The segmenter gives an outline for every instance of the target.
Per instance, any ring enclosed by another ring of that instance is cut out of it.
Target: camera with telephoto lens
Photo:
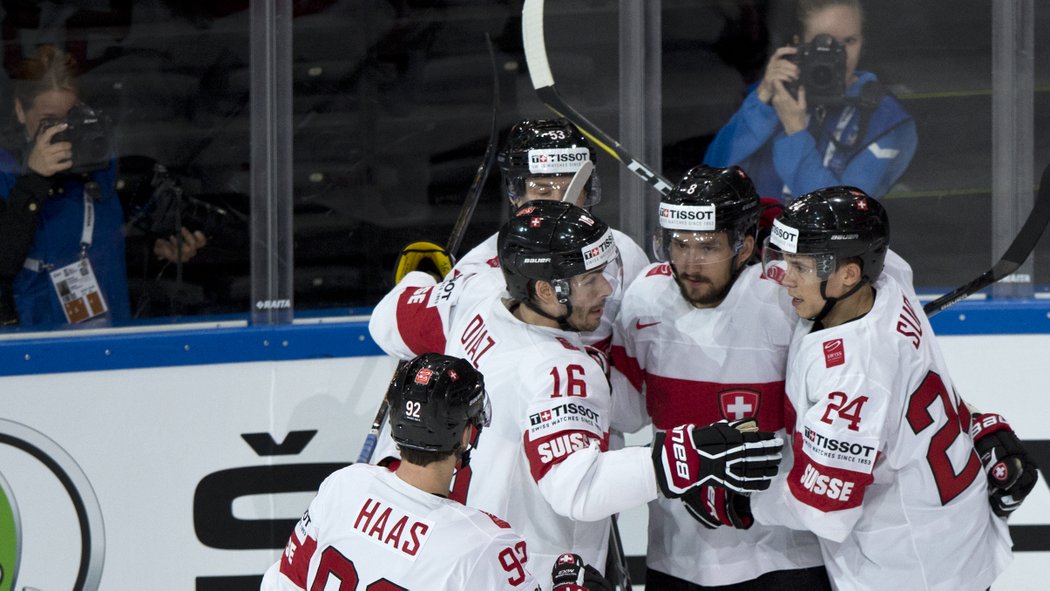
[[[810,41],[799,45],[796,54],[785,58],[797,64],[800,71],[799,79],[784,86],[796,97],[799,86],[805,88],[807,104],[814,105],[830,105],[844,102],[846,87],[845,81],[847,57],[844,45],[828,34],[819,34]]]
[[[66,172],[73,173],[82,173],[91,172],[107,168],[113,155],[113,145],[109,121],[103,114],[82,103],[77,103],[69,111],[64,119],[46,118],[41,120],[39,131],[41,132],[55,125],[65,123],[69,126],[64,130],[54,135],[51,143],[68,142],[72,144],[72,167]]]

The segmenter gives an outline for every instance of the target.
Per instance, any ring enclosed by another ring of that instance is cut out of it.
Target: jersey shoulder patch
[[[501,529],[511,529],[511,525],[509,523],[493,514],[489,513],[485,511],[479,511],[483,514],[489,518],[495,525]]]
[[[667,263],[663,263],[654,265],[647,271],[645,275],[646,277],[659,276],[671,276],[671,266]]]

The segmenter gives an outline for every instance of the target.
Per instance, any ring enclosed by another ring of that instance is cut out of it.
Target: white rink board
[[[200,530],[216,525],[203,518],[195,525],[194,510],[201,481],[227,470],[348,462],[355,458],[395,363],[379,356],[320,360],[265,362],[8,377],[0,378],[0,437],[0,471],[19,509],[24,543],[17,588],[70,589],[80,561],[79,525],[68,494],[52,472],[26,450],[11,444],[12,438],[45,438],[65,452],[84,474],[98,503],[104,525],[101,548],[92,547],[92,554],[103,553],[98,589],[117,590],[147,587],[170,589],[198,589],[199,578],[258,576],[279,554],[247,536],[242,549],[215,548],[200,541]],[[1050,348],[1050,335],[944,337],[940,339],[954,379],[964,397],[979,407],[1005,414],[1025,440],[1050,440],[1050,406],[1045,370]],[[241,524],[256,520],[297,518],[312,496],[310,491],[292,488],[288,493],[235,495],[227,518]],[[1020,552],[994,589],[1043,589],[1050,552]],[[240,436],[246,433],[270,434],[278,445],[291,432],[317,431],[299,453],[262,457]],[[1043,481],[1011,521],[1015,525],[1050,525],[1050,491]],[[645,554],[645,509],[624,513],[620,521],[626,549],[631,556]],[[628,442],[647,442],[646,434],[636,434]]]

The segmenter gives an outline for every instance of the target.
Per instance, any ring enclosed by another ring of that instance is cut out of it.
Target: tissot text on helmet
[[[797,252],[798,238],[798,231],[785,225],[778,220],[774,220],[774,224],[771,230],[771,243],[787,252],[793,253]]]

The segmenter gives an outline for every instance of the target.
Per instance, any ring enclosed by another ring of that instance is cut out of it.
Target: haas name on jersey
[[[366,498],[353,525],[354,529],[375,542],[392,548],[410,557],[414,558],[424,543],[431,528],[429,523],[371,498]]]
[[[558,436],[546,442],[540,444],[537,449],[541,461],[546,464],[568,455],[577,450],[588,447],[592,440],[601,443],[598,439],[586,433],[577,431]]]

